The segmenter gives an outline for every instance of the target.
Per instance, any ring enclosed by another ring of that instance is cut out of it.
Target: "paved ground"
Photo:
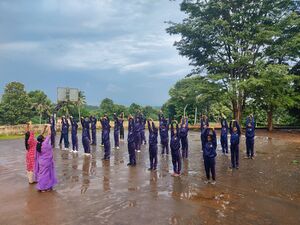
[[[121,150],[112,150],[112,156],[110,162],[101,162],[103,152],[99,146],[95,147],[91,158],[84,157],[82,153],[82,146],[78,156],[66,151],[55,149],[56,170],[58,175],[59,183],[53,192],[45,193],[37,192],[34,185],[28,185],[25,175],[25,153],[23,140],[0,141],[0,225],[7,225],[69,225],[86,224],[131,225],[202,224],[262,224],[283,225],[300,224],[300,165],[292,163],[293,159],[300,161],[300,134],[276,133],[269,139],[261,130],[255,142],[257,153],[255,160],[241,159],[240,167],[238,171],[229,170],[229,158],[218,152],[217,161],[217,184],[213,186],[204,184],[204,172],[203,163],[201,158],[199,134],[191,131],[189,136],[190,150],[190,159],[183,162],[183,175],[177,178],[171,177],[172,167],[171,156],[159,156],[158,172],[148,172],[148,152],[147,147],[143,146],[142,152],[138,154],[138,165],[135,169],[126,167],[128,159],[126,143],[122,143]],[[241,142],[241,158],[245,155],[244,137]]]

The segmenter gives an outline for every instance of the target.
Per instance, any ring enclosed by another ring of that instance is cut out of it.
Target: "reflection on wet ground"
[[[149,165],[148,149],[146,145],[137,156],[137,168],[127,167],[128,155],[126,143],[121,142],[121,150],[112,150],[112,156],[110,161],[101,161],[103,150],[100,146],[92,146],[92,157],[83,156],[82,145],[78,155],[56,148],[55,152],[56,170],[58,175],[59,183],[53,192],[45,193],[36,192],[34,185],[26,184],[25,169],[25,153],[23,140],[5,141],[0,141],[0,179],[1,183],[0,200],[0,224],[6,225],[61,224],[95,224],[128,225],[153,224],[158,225],[175,224],[300,224],[300,164],[300,142],[282,138],[278,135],[274,138],[267,138],[263,135],[256,138],[255,146],[257,151],[255,160],[243,159],[245,148],[245,139],[241,140],[241,160],[239,171],[229,171],[229,157],[218,152],[217,161],[217,182],[216,186],[204,184],[204,168],[201,156],[199,134],[191,131],[189,136],[190,150],[189,160],[183,161],[183,175],[175,178],[171,176],[172,168],[171,156],[159,156],[159,163],[157,172],[146,171]],[[299,133],[294,139],[300,140]]]

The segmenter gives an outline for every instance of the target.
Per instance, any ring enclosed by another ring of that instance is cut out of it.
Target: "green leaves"
[[[30,119],[31,113],[31,109],[30,100],[26,92],[23,84],[18,82],[12,82],[6,85],[0,106],[0,110],[1,112],[0,116],[0,120],[2,124],[9,124],[13,125],[21,123],[25,123],[29,121]]]
[[[231,104],[231,108],[235,119],[240,120],[243,112],[246,108],[247,99],[253,98],[252,92],[259,92],[259,99],[264,95],[264,99],[268,98],[272,103],[275,98],[274,104],[285,97],[286,108],[293,103],[291,99],[279,94],[281,93],[290,94],[287,87],[278,86],[282,81],[289,80],[286,74],[281,67],[268,68],[268,70],[263,70],[258,68],[265,68],[270,64],[290,64],[298,60],[300,56],[300,21],[299,12],[294,11],[297,9],[293,1],[289,0],[238,1],[222,0],[214,0],[200,1],[184,0],[181,4],[181,10],[188,16],[180,23],[170,23],[170,27],[166,30],[170,34],[180,34],[182,39],[174,44],[177,48],[180,54],[188,58],[193,66],[195,67],[194,71],[207,71],[205,77],[213,91],[206,90],[204,94],[213,100],[215,92],[227,97]],[[173,96],[183,96],[187,94],[183,90],[177,93],[173,89],[170,91],[171,99],[177,99]],[[271,73],[277,74],[271,76],[279,80],[274,86],[276,90],[270,87],[274,82],[270,81]],[[270,89],[268,93],[261,91],[256,91],[257,88]],[[183,104],[190,102],[185,100]],[[175,85],[175,89],[180,87]],[[201,96],[201,100],[205,98]],[[283,80],[280,78],[284,76]]]

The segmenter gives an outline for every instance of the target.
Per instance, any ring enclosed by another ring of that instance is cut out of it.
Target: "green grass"
[[[20,139],[24,138],[24,135],[0,135],[0,140],[11,140]]]

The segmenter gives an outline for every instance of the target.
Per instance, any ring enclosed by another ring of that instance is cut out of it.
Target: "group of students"
[[[216,151],[217,147],[217,141],[216,134],[214,129],[209,127],[208,119],[204,114],[200,120],[201,138],[203,155],[205,170],[206,172],[207,182],[210,182],[210,173],[212,176],[212,183],[214,184],[216,179],[215,164]],[[234,120],[230,121],[229,127],[226,119],[223,114],[220,120],[221,125],[220,140],[221,145],[223,154],[228,154],[228,132],[230,135],[230,142],[231,164],[230,169],[239,169],[239,147],[241,134],[241,130],[240,126],[238,122]],[[251,113],[246,120],[246,129],[245,133],[246,141],[246,148],[247,158],[254,159],[254,149],[255,127],[255,122],[254,118]]]
[[[183,117],[179,124],[176,120],[166,119],[161,111],[159,114],[159,128],[150,117],[148,121],[141,112],[137,112],[136,116],[128,115],[128,129],[127,144],[129,156],[129,161],[128,166],[136,166],[136,152],[140,152],[142,144],[146,145],[145,130],[147,124],[149,132],[149,155],[150,165],[149,170],[155,171],[157,167],[158,143],[158,135],[160,136],[161,154],[169,154],[169,147],[170,145],[173,168],[173,172],[172,176],[180,176],[181,172],[181,161],[188,158],[188,136],[189,126],[187,117]],[[38,189],[42,191],[50,190],[57,181],[55,175],[52,149],[55,145],[55,138],[56,134],[55,123],[55,118],[53,115],[49,121],[50,124],[45,131],[38,137],[36,143],[33,133],[30,128],[31,124],[28,124],[25,139],[25,144],[27,151],[26,160],[29,183],[38,182]],[[214,185],[216,178],[215,165],[215,161],[217,145],[217,139],[215,130],[209,126],[208,118],[204,115],[200,118],[200,127],[203,157],[207,181],[210,182],[210,174]],[[241,131],[238,121],[232,120],[229,125],[224,116],[220,119],[221,125],[221,129],[220,140],[223,154],[228,154],[228,132],[230,134],[231,169],[239,169],[239,147]],[[97,145],[97,136],[96,129],[97,119],[93,116],[90,117],[81,118],[82,134],[82,142],[85,155],[90,155],[90,145]],[[70,124],[67,118],[63,116],[61,119],[61,129],[60,146],[64,143],[65,149],[69,149],[69,128],[71,123],[72,148],[70,151],[78,153],[78,140],[77,133],[78,125],[71,115],[69,118]],[[109,160],[111,151],[110,140],[110,121],[109,116],[105,115],[99,119],[102,129],[101,144],[104,148],[104,155],[102,160]],[[245,134],[246,138],[247,157],[253,160],[254,154],[255,121],[253,115],[249,115],[246,121],[246,130]],[[114,122],[114,147],[119,150],[120,139],[124,140],[124,112],[118,117],[115,112],[113,116]],[[43,177],[47,180],[49,184],[44,185]],[[46,130],[48,135],[44,137]],[[169,140],[169,130],[171,135]]]

